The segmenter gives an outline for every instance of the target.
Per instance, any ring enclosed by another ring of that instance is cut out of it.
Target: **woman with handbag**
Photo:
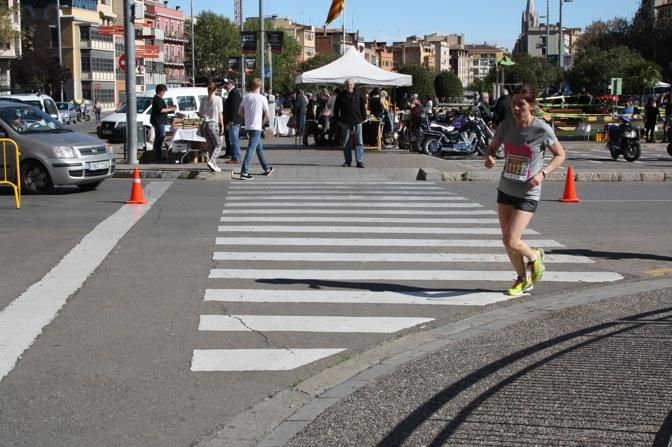
[[[216,161],[222,148],[222,138],[224,130],[223,115],[223,105],[222,98],[216,95],[217,87],[215,81],[210,81],[208,85],[208,96],[202,99],[199,108],[199,114],[203,119],[200,130],[209,145],[210,153],[209,160],[206,165],[214,172],[219,172],[222,170],[217,166]]]

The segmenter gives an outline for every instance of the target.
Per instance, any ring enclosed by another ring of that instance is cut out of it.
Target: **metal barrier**
[[[0,185],[7,185],[13,188],[15,197],[16,209],[20,208],[21,202],[21,189],[20,166],[20,152],[18,146],[14,140],[6,138],[0,138],[0,142],[2,149],[2,177],[0,177]],[[16,175],[15,179],[16,183],[12,182],[8,175],[8,159],[7,155],[8,149],[7,145],[13,146],[14,157],[14,166],[16,170]]]

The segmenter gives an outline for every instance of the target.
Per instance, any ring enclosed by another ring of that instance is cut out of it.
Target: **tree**
[[[404,74],[412,75],[413,83],[411,87],[400,87],[397,91],[398,100],[405,93],[409,94],[416,93],[423,100],[429,97],[435,96],[434,77],[430,71],[425,66],[416,64],[408,64],[400,66],[398,72]]]
[[[632,25],[628,19],[624,18],[616,18],[606,21],[596,21],[589,25],[577,41],[576,48],[577,55],[580,55],[592,48],[598,48],[604,51],[607,51],[617,46],[627,46],[630,42],[631,29]]]
[[[291,36],[284,34],[282,52],[279,54],[273,54],[272,58],[273,84],[274,90],[281,92],[290,92],[294,90],[294,80],[299,71],[299,67],[298,58],[301,53],[301,48],[297,40]],[[259,19],[255,20],[247,20],[244,25],[245,30],[250,31],[259,31]],[[264,24],[265,32],[277,30],[270,19],[265,19]],[[251,76],[260,77],[261,72],[260,61],[257,60],[257,68]],[[268,52],[265,52],[265,64],[269,65]],[[258,52],[256,58],[259,59]]]
[[[595,48],[590,49],[578,56],[572,69],[568,72],[567,76],[571,83],[574,90],[585,88],[590,91],[597,94],[603,93],[608,87],[612,78],[623,78],[623,93],[639,94],[653,83],[661,79],[660,68],[654,63],[643,58],[640,53],[627,47],[622,46],[605,51]]]
[[[461,81],[455,73],[447,71],[441,71],[434,79],[434,84],[436,95],[440,98],[462,98],[463,94],[463,89]]]
[[[7,2],[3,2],[5,3],[0,4],[0,42],[11,42],[15,40],[19,33],[13,28],[12,21],[12,15],[13,13],[12,8],[9,8]]]
[[[196,78],[202,78],[225,77],[228,69],[228,60],[229,56],[240,54],[240,39],[239,32],[235,24],[226,17],[211,11],[205,11],[200,13],[197,21],[194,25],[194,44],[196,64]],[[185,48],[186,54],[191,55],[191,24],[185,24],[187,42]]]

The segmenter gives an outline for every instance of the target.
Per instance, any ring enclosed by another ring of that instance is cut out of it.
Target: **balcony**
[[[173,65],[184,66],[184,59],[183,57],[171,56],[165,56],[163,61],[165,65]]]
[[[159,28],[144,27],[142,31],[143,36],[142,37],[146,39],[152,39],[164,41],[165,37],[164,31]]]
[[[69,7],[89,10],[92,11],[97,11],[98,4],[97,0],[62,0],[60,4],[64,7]]]
[[[185,42],[186,40],[183,32],[171,31],[169,31],[164,33],[164,40],[166,41],[170,41]]]

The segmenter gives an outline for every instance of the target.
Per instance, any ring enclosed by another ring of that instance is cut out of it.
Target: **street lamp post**
[[[264,93],[265,89],[265,42],[264,27],[263,4],[263,0],[259,0],[259,10],[260,32],[260,61],[261,83],[261,93]]]
[[[58,51],[59,65],[61,68],[62,73],[64,69],[63,66],[62,46],[61,25],[61,7],[60,0],[57,0],[57,8],[56,12],[57,20],[57,29]],[[64,86],[61,72],[60,87],[60,101],[64,103]]]
[[[195,68],[195,42],[194,25],[193,4],[193,0],[190,0],[191,30],[191,48],[192,70],[192,87],[195,87],[195,79],[196,75]]]
[[[563,4],[566,2],[571,2],[574,0],[560,0],[559,17],[559,28],[558,32],[559,40],[559,64],[560,68],[564,68],[564,41],[563,22],[562,24],[563,16]]]

